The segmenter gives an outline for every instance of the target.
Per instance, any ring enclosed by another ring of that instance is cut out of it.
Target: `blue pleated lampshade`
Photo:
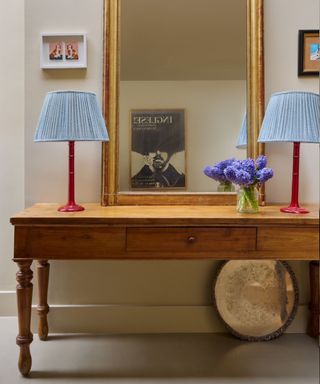
[[[276,93],[270,98],[262,124],[258,141],[261,142],[297,142],[320,143],[320,96],[314,93],[298,91]]]
[[[106,126],[98,102],[97,97],[94,93],[78,91],[57,91],[47,93],[44,101],[36,131],[34,141],[38,142],[45,141],[108,141],[109,139]]]
[[[243,118],[242,124],[240,130],[236,146],[236,148],[241,149],[245,149],[247,146],[247,115],[245,114]]]

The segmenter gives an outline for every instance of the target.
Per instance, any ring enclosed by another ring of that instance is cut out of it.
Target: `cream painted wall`
[[[235,148],[246,106],[246,82],[242,80],[234,81],[121,81],[120,86],[120,147],[119,156],[120,178],[120,190],[129,190],[130,160],[129,118],[131,109],[174,109],[180,108],[185,109],[186,152],[187,156],[186,162],[187,168],[186,176],[187,184],[187,191],[193,191],[215,192],[217,183],[203,174],[202,169],[207,165],[211,165],[223,159],[233,157],[242,158],[246,157],[246,151]]]
[[[26,205],[30,205],[36,202],[65,201],[67,194],[67,153],[68,147],[66,143],[34,143],[33,138],[38,118],[46,92],[55,90],[66,89],[86,90],[95,92],[101,99],[102,89],[102,56],[103,0],[54,0],[28,0],[25,13],[26,27],[26,91],[25,95],[26,107],[25,147],[26,155],[25,165],[26,189]],[[88,69],[43,70],[39,66],[40,33],[81,32],[87,33],[88,55]],[[76,143],[76,194],[79,201],[98,201],[100,193],[100,170],[101,144],[93,142]]]
[[[319,29],[319,0],[265,0],[265,68],[266,102],[274,92],[286,90],[304,90],[319,93],[319,77],[297,77],[298,29]],[[266,153],[275,171],[275,177],[266,184],[266,193],[268,202],[289,202],[291,197],[292,153],[292,144],[278,143],[266,145]],[[300,157],[300,202],[319,203],[319,144],[301,144]]]
[[[12,256],[13,229],[9,223],[9,216],[24,208],[24,3],[20,0],[0,1],[0,43],[1,47],[0,74],[0,104],[1,108],[0,119],[0,212],[0,291],[6,291],[12,288],[15,282],[15,268],[11,260]]]
[[[1,195],[1,204],[7,216],[21,208],[24,193],[23,178],[23,134],[25,134],[25,171],[26,205],[41,201],[66,201],[66,179],[67,149],[65,144],[33,144],[32,138],[44,95],[48,90],[70,88],[92,90],[101,95],[102,61],[102,0],[27,0],[26,5],[26,83],[25,100],[26,104],[25,133],[21,127],[23,120],[23,88],[20,84],[18,100],[15,95],[10,98],[4,123],[1,123],[1,133],[6,126],[10,126],[11,132],[5,150],[15,166],[14,175],[8,175],[4,169],[5,181],[12,186]],[[87,330],[100,330],[128,332],[156,331],[216,331],[221,329],[211,308],[210,290],[216,263],[211,261],[125,261],[83,262],[52,262],[49,303],[55,305],[50,314],[50,330],[70,331]],[[316,28],[318,24],[318,0],[266,0],[265,12],[266,60],[266,85],[267,97],[276,90],[298,88],[318,91],[317,78],[307,79],[296,77],[297,29],[302,28]],[[39,67],[39,36],[41,32],[60,32],[84,31],[88,33],[89,58],[87,71],[42,71]],[[100,144],[83,143],[77,147],[77,195],[79,201],[99,201],[100,175]],[[288,201],[291,170],[290,148],[270,146],[266,149],[276,171],[276,176],[267,189],[269,201]],[[0,290],[14,290],[14,268],[8,260],[11,255],[11,231],[6,218],[1,224],[6,232],[6,244],[1,243],[1,271]],[[9,30],[16,39],[17,46],[23,50],[22,29],[22,7],[18,0],[5,0],[5,9],[16,4],[8,18],[5,33]],[[308,264],[303,262],[292,262],[301,288],[301,303],[306,304],[308,300]],[[306,145],[301,155],[306,163],[304,180],[312,181],[314,172],[310,167],[316,159],[317,149]],[[9,87],[23,68],[23,59],[17,62],[6,62],[4,82]],[[301,200],[312,201],[317,200],[318,192],[315,180],[310,189],[301,191]],[[301,315],[292,329],[301,330],[305,327],[306,313],[300,311]],[[9,210],[5,197],[13,204]],[[76,11],[78,17],[68,17]],[[21,19],[14,24],[18,14]],[[13,155],[9,153],[19,148]],[[14,306],[14,293],[11,300]]]

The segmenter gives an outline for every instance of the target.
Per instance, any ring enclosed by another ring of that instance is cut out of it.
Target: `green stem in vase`
[[[220,182],[220,183],[217,188],[217,191],[220,192],[234,192],[235,190],[235,189],[234,185],[230,182]]]
[[[253,186],[249,186],[251,187],[241,187],[238,193],[238,211],[241,212],[245,213],[246,212],[251,213],[258,212],[259,208],[257,192],[256,188]]]

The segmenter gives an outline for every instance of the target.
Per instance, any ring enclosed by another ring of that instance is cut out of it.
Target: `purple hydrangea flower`
[[[253,176],[248,172],[246,170],[242,168],[237,165],[235,166],[231,165],[225,169],[225,175],[226,177],[229,181],[239,185],[249,185],[253,184],[254,180],[254,176]]]
[[[255,179],[255,165],[253,160],[251,159],[248,159],[244,160],[238,160],[233,162],[230,166],[226,168],[225,172],[224,172],[227,179],[232,182],[239,185],[250,185],[254,183]]]
[[[254,177],[248,172],[244,170],[241,169],[237,171],[236,174],[237,181],[235,182],[239,185],[248,185],[253,184],[254,180]]]
[[[262,169],[257,171],[256,176],[257,179],[260,184],[264,183],[268,180],[273,177],[273,170],[270,168],[264,168]]]
[[[265,156],[259,156],[257,160],[255,161],[251,158],[243,160],[228,159],[220,162],[213,166],[209,166],[204,169],[204,173],[208,176],[218,181],[223,182],[229,182],[243,186],[253,186],[257,184],[262,184],[272,177],[273,177],[273,170],[270,168],[266,168],[267,160]]]
[[[210,166],[206,166],[203,170],[204,174],[209,177],[211,177],[212,169],[214,167]]]
[[[236,171],[237,171],[236,167],[232,166],[228,166],[224,171],[224,172],[226,179],[230,181],[231,182],[235,182],[235,184],[237,179],[236,175]]]
[[[215,180],[221,181],[224,177],[223,173],[221,176],[221,173],[219,169],[214,166],[206,166],[203,171],[205,175]]]
[[[232,159],[228,159],[220,162],[216,164],[213,166],[209,166],[205,167],[203,171],[205,175],[215,180],[223,183],[228,182],[228,181],[224,173],[224,169],[228,166],[232,164],[235,160],[233,157]]]
[[[232,165],[236,160],[235,158],[229,158],[231,159],[227,159],[217,163],[216,165],[215,163],[215,166],[223,170],[228,166]]]
[[[262,155],[261,155],[256,159],[255,163],[257,168],[257,170],[261,170],[266,167],[267,163],[267,159],[266,156]]]
[[[247,172],[250,176],[252,180],[253,181],[255,174],[255,164],[253,159],[249,158],[241,161],[240,162],[240,169],[241,169]]]

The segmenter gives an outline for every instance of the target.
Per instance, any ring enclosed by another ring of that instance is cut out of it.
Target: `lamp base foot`
[[[79,205],[75,204],[68,204],[59,208],[58,209],[59,212],[74,212],[81,211],[85,210],[85,208]]]
[[[289,207],[281,208],[280,211],[285,213],[302,214],[306,214],[310,212],[304,208],[302,208],[298,206],[287,206]]]

